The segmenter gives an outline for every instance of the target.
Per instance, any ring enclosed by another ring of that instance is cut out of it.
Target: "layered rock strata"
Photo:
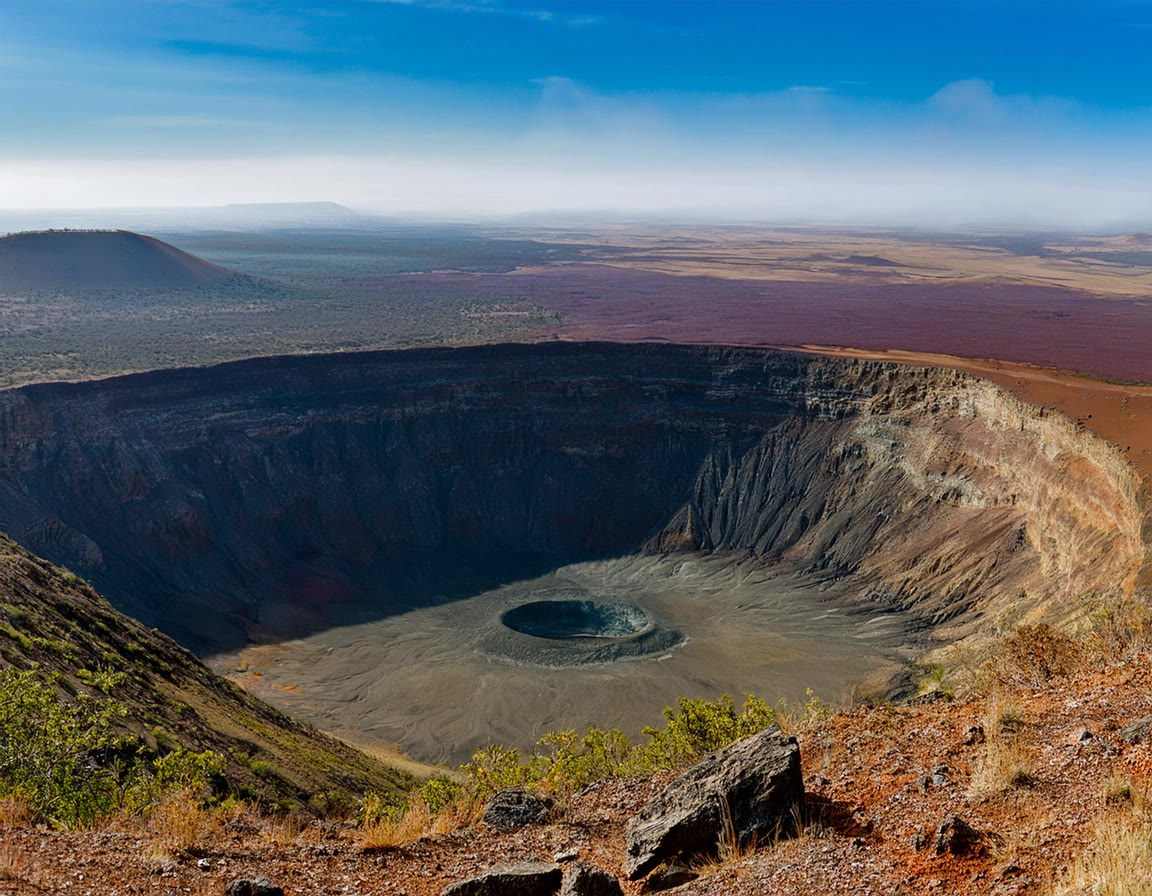
[[[261,359],[202,369],[165,371],[87,383],[31,386],[0,394],[0,526],[32,550],[93,580],[116,605],[203,651],[236,645],[261,629],[291,636],[322,626],[331,605],[356,606],[372,617],[463,595],[582,560],[646,551],[739,551],[756,562],[782,560],[835,576],[856,576],[862,592],[952,636],[1039,618],[1069,618],[1093,595],[1128,593],[1148,580],[1146,519],[1137,477],[1112,447],[1061,416],[1023,404],[990,383],[957,372],[735,348],[642,345],[542,344]]]

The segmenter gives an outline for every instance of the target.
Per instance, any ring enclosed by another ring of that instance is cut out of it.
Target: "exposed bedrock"
[[[1084,595],[1135,588],[1147,553],[1139,480],[1113,448],[1063,417],[1020,403],[990,383],[951,371],[730,348],[646,345],[542,344],[261,359],[209,368],[159,372],[88,383],[33,386],[0,394],[0,526],[29,548],[95,581],[116,605],[203,651],[229,648],[263,626],[286,636],[321,627],[334,603],[374,618],[540,574],[565,563],[646,551],[735,551],[858,578],[862,591],[956,637],[989,626],[1075,614]]]

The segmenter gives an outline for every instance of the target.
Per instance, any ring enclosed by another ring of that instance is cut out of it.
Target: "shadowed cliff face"
[[[552,344],[268,359],[80,384],[29,387],[0,395],[0,526],[29,548],[93,580],[117,606],[204,652],[230,649],[260,630],[283,638],[323,628],[334,607],[376,618],[542,574],[564,564],[643,551],[734,551],[857,579],[861,593],[956,635],[1041,614],[1069,616],[1080,594],[1134,587],[1145,554],[1137,478],[1111,448],[1066,420],[1019,403],[990,384],[953,372],[746,350],[702,347]]]

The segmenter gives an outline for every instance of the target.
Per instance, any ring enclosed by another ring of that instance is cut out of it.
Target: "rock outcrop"
[[[501,832],[509,832],[531,824],[543,823],[547,819],[550,809],[549,803],[543,799],[520,789],[502,790],[494,795],[485,808],[481,820],[494,830]]]
[[[562,870],[556,865],[530,863],[511,867],[495,869],[473,878],[452,884],[443,890],[442,896],[557,896],[562,886]]]
[[[582,862],[577,862],[565,870],[560,896],[623,896],[623,892],[618,880],[611,873]]]
[[[664,860],[716,854],[718,843],[730,841],[733,847],[745,846],[761,838],[790,835],[803,822],[804,787],[801,775],[799,745],[794,737],[784,736],[776,725],[711,754],[669,784],[628,823],[625,872],[629,879],[638,880]]]
[[[938,827],[933,840],[933,850],[937,855],[948,854],[960,856],[969,854],[983,848],[985,836],[958,816],[953,814],[946,817]]]

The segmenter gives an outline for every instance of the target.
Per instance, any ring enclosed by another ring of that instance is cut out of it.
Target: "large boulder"
[[[562,883],[562,872],[559,866],[540,863],[529,863],[516,866],[494,869],[476,877],[452,884],[443,890],[441,896],[558,896]]]
[[[508,789],[496,793],[487,805],[482,816],[482,821],[494,830],[504,833],[510,832],[526,825],[543,823],[547,820],[550,810],[550,803],[521,789]]]
[[[628,822],[625,872],[630,880],[638,880],[664,860],[715,854],[722,839],[745,847],[756,839],[794,833],[804,813],[804,793],[798,743],[794,737],[783,735],[776,725],[707,756],[701,762],[674,780]]]

